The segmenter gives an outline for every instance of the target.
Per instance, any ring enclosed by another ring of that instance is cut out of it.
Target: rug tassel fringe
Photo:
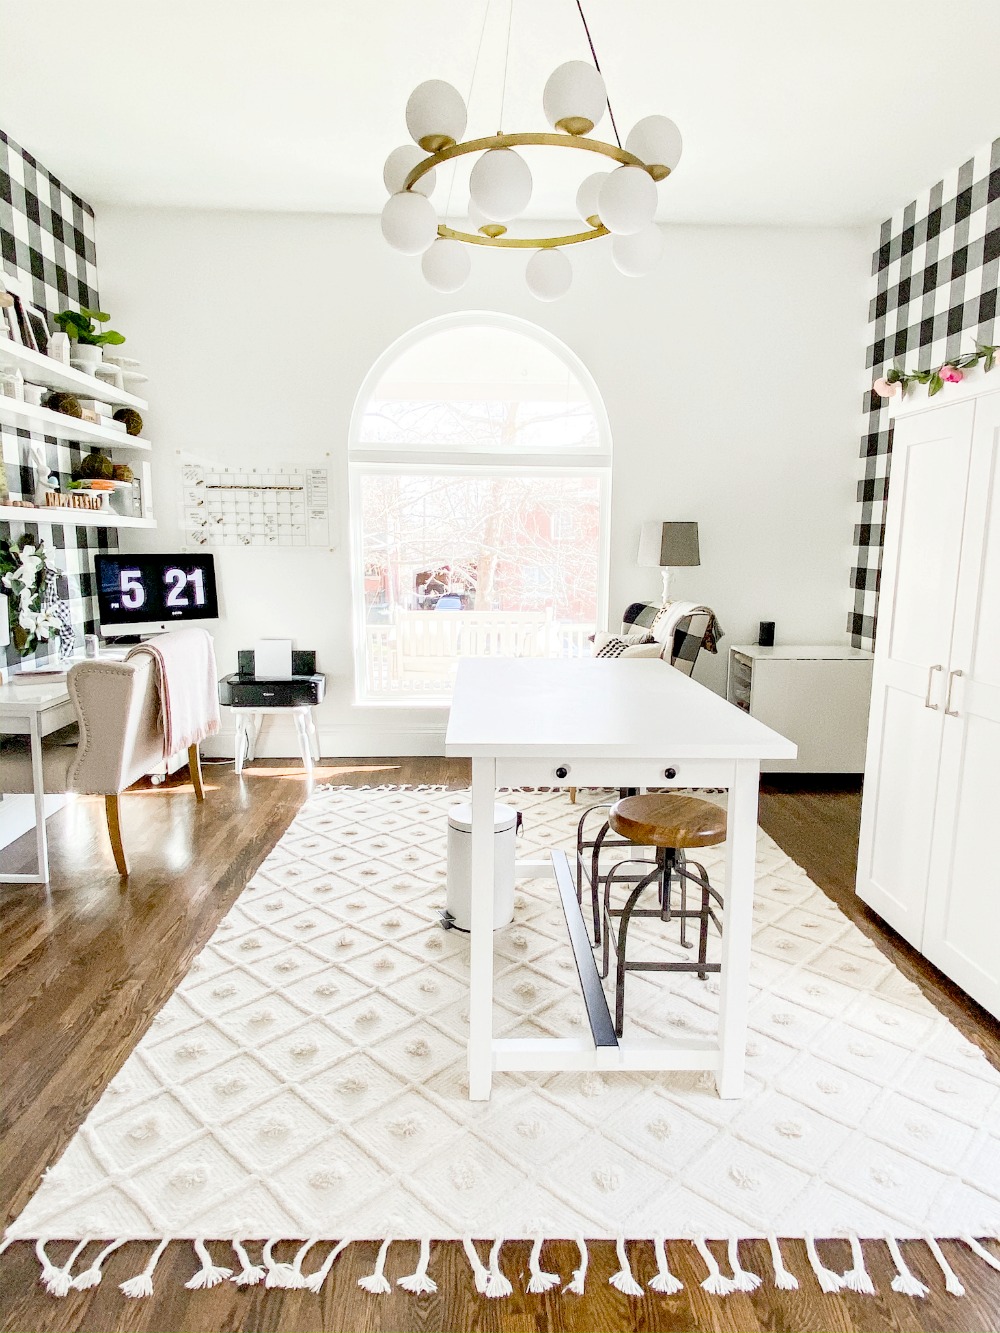
[[[238,1239],[232,1240],[232,1246],[241,1266],[240,1272],[232,1276],[231,1281],[238,1286],[249,1286],[256,1285],[263,1281],[267,1273],[263,1266],[253,1264],[242,1242]]]
[[[886,1241],[897,1270],[897,1276],[892,1279],[891,1286],[894,1291],[923,1299],[929,1294],[929,1288],[920,1281],[908,1268],[897,1241],[893,1236],[887,1234]]]
[[[485,1294],[489,1276],[488,1271],[481,1261],[471,1237],[463,1237],[462,1244],[473,1272],[476,1291],[481,1295]]]
[[[527,1293],[537,1294],[544,1292],[559,1284],[561,1280],[558,1274],[543,1271],[540,1266],[540,1257],[543,1241],[540,1234],[534,1236],[529,1258],[529,1268],[530,1278],[526,1288]]]
[[[994,1256],[969,1233],[965,1233],[961,1237],[964,1243],[980,1258],[996,1271],[1000,1272],[1000,1261]]]
[[[925,1241],[938,1264],[945,1278],[945,1285],[948,1293],[957,1296],[964,1296],[966,1292],[963,1285],[948,1262],[936,1239],[931,1234],[925,1235]]]
[[[214,1264],[203,1238],[196,1238],[193,1243],[196,1254],[200,1260],[202,1267],[184,1284],[186,1288],[192,1290],[207,1289],[214,1287],[232,1276],[232,1269]]]
[[[730,1237],[728,1243],[728,1257],[733,1275],[732,1281],[736,1290],[747,1292],[755,1291],[761,1284],[760,1276],[743,1268],[740,1264],[738,1253],[738,1238]]]
[[[844,1287],[844,1281],[842,1277],[824,1265],[818,1253],[815,1240],[812,1234],[808,1232],[804,1235],[808,1257],[822,1291],[828,1294],[839,1292]]]
[[[430,1241],[428,1237],[423,1237],[420,1242],[420,1250],[417,1268],[411,1275],[403,1277],[397,1280],[397,1285],[413,1293],[432,1293],[437,1291],[437,1284],[427,1275],[430,1253]]]
[[[73,1289],[78,1291],[87,1290],[99,1285],[102,1279],[102,1266],[109,1255],[115,1250],[125,1244],[125,1240],[116,1240],[111,1242],[102,1249],[88,1267],[80,1272],[72,1283]]]
[[[40,1281],[50,1295],[61,1299],[67,1296],[72,1287],[71,1268],[79,1255],[90,1241],[90,1237],[86,1237],[75,1246],[63,1268],[54,1267],[48,1257],[42,1240],[36,1241],[35,1252],[41,1265]]]
[[[710,1294],[721,1295],[728,1295],[736,1289],[733,1281],[723,1275],[715,1258],[707,1244],[707,1238],[703,1236],[693,1238],[693,1243],[709,1270],[709,1276],[699,1285]]]
[[[497,1237],[491,1248],[489,1260],[489,1273],[485,1289],[485,1295],[489,1298],[499,1298],[511,1296],[513,1289],[509,1280],[503,1273],[499,1264],[500,1251],[504,1243],[504,1237]]]
[[[319,1268],[304,1278],[304,1287],[315,1293],[318,1293],[329,1274],[337,1258],[350,1243],[350,1239],[343,1239],[332,1248],[330,1253]]]
[[[650,1289],[666,1294],[675,1294],[683,1289],[683,1284],[670,1270],[667,1258],[665,1240],[661,1235],[654,1238],[654,1249],[658,1270],[656,1274],[650,1281],[648,1285]]]
[[[866,1269],[863,1251],[860,1240],[856,1232],[850,1232],[849,1237],[852,1255],[852,1268],[843,1274],[842,1283],[844,1288],[860,1294],[875,1295],[876,1287]]]
[[[304,1284],[304,1280],[293,1264],[274,1260],[272,1254],[274,1245],[279,1243],[279,1238],[272,1238],[265,1243],[262,1254],[262,1259],[266,1272],[264,1283],[266,1288],[292,1290],[301,1288]]]
[[[574,1270],[571,1281],[563,1288],[563,1292],[579,1295],[583,1295],[585,1290],[586,1273],[588,1268],[589,1258],[586,1243],[582,1235],[576,1238],[579,1254],[579,1266]]]
[[[767,1238],[771,1254],[775,1285],[779,1290],[798,1290],[799,1286],[798,1280],[786,1267],[781,1253],[777,1236],[772,1233]]]
[[[391,1289],[390,1283],[384,1275],[384,1267],[388,1250],[392,1242],[392,1237],[387,1237],[380,1245],[373,1273],[358,1279],[357,1285],[373,1294],[387,1294]]]
[[[610,1277],[609,1284],[625,1294],[636,1296],[643,1294],[643,1289],[633,1276],[625,1245],[624,1237],[619,1235],[616,1244],[616,1252],[620,1267],[618,1271]]]
[[[169,1243],[169,1238],[164,1238],[156,1246],[145,1269],[138,1275],[119,1284],[119,1288],[126,1297],[135,1299],[150,1297],[153,1293],[153,1286],[152,1275],[163,1252]]]

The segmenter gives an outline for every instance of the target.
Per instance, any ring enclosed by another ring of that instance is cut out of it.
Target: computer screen
[[[162,631],[184,623],[216,620],[219,614],[214,559],[212,554],[127,555],[116,553],[95,555],[95,569],[101,634],[107,637]]]

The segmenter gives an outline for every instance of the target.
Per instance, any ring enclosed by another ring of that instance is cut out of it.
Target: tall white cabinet
[[[857,892],[877,913],[991,1013],[1000,1018],[1000,368],[927,400],[922,391],[896,409],[862,814]]]

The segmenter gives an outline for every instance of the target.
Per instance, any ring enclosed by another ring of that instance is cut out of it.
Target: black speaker
[[[775,622],[763,621],[759,623],[758,645],[767,647],[774,646],[775,636]]]

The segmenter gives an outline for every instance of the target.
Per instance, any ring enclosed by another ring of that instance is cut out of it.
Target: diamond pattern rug
[[[469,1103],[465,1070],[468,937],[437,925],[444,894],[447,811],[464,794],[440,790],[328,790],[314,794],[247,887],[5,1239],[196,1239],[206,1286],[222,1272],[203,1250],[205,1240],[308,1238],[690,1238],[705,1253],[710,1291],[732,1289],[742,1281],[735,1242],[755,1237],[964,1238],[995,1268],[1000,1262],[982,1240],[1000,1235],[1000,1076],[775,845],[759,832],[746,1095],[721,1102],[711,1074],[498,1074],[489,1103]],[[505,1035],[568,1035],[588,1031],[558,897],[550,880],[518,885],[514,924],[496,934],[496,1030]],[[633,976],[628,979],[626,1021],[636,1032],[711,1033],[717,1020],[718,978]],[[578,810],[559,792],[519,792],[506,797],[525,813],[522,855],[573,844]],[[673,926],[636,925],[636,953],[683,957]],[[706,1239],[729,1239],[734,1278],[715,1277]],[[242,1250],[242,1281],[291,1267],[252,1263]],[[811,1244],[812,1264],[823,1282],[851,1285],[849,1275],[830,1274]],[[482,1290],[499,1272],[495,1258],[476,1273]],[[721,881],[719,848],[703,858]],[[273,1285],[303,1285],[299,1267]]]

